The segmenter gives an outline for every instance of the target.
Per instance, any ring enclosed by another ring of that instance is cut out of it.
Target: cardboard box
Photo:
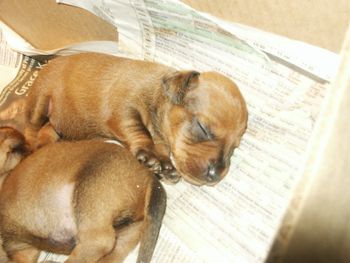
[[[308,186],[308,195],[306,199],[300,200],[295,199],[291,206],[297,206],[297,212],[294,216],[298,223],[290,232],[289,242],[282,250],[279,246],[278,237],[268,259],[269,262],[350,262],[350,229],[349,225],[350,213],[350,191],[348,190],[350,183],[349,173],[350,169],[350,107],[350,30],[345,38],[347,29],[350,19],[350,2],[346,0],[329,1],[323,0],[304,1],[300,0],[292,1],[281,0],[251,1],[237,0],[233,1],[197,0],[184,0],[184,2],[198,9],[228,20],[252,26],[316,45],[341,54],[342,62],[338,74],[327,97],[327,107],[322,113],[319,127],[309,152],[309,158],[305,173],[310,179]],[[18,33],[35,47],[44,50],[49,50],[70,44],[88,40],[116,40],[115,30],[109,24],[102,20],[81,9],[63,5],[57,6],[53,0],[1,0],[0,5],[0,19]],[[279,235],[283,236],[286,229],[282,227]]]
[[[18,0],[11,1],[9,0],[0,1],[0,20],[13,29],[36,48],[43,50],[50,50],[60,48],[60,47],[84,41],[101,40],[117,40],[114,27],[98,17],[85,10],[65,5],[57,5],[54,0],[36,0],[32,1]]]
[[[183,2],[203,12],[207,12],[223,19],[251,26],[312,44],[336,52],[340,51],[347,27],[350,20],[350,3],[346,0],[338,0],[334,2],[323,0],[306,1],[298,0],[290,2],[283,0],[250,1],[238,0],[223,0],[219,2],[212,0],[183,0]],[[85,40],[115,40],[116,38],[113,27],[104,21],[81,9],[63,5],[57,6],[54,0],[35,0],[31,1],[19,0],[1,0],[0,5],[0,19],[13,28],[35,47],[48,50]],[[57,34],[62,35],[57,41]],[[41,32],[47,32],[44,36]]]
[[[253,1],[235,0],[222,0],[219,2],[211,0],[184,0],[182,1],[201,11],[208,12],[214,15],[233,22],[240,23],[268,31],[294,39],[309,43],[336,52],[340,51],[347,27],[348,27],[350,19],[350,6],[349,1],[345,0],[328,1],[324,0],[316,0],[308,1],[298,0],[294,1],[278,0]]]

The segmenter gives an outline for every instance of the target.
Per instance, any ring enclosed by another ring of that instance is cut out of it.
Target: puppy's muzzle
[[[208,183],[215,183],[221,180],[225,174],[226,166],[224,162],[222,161],[216,161],[214,162],[210,162],[210,163],[207,168],[205,175],[204,175]]]

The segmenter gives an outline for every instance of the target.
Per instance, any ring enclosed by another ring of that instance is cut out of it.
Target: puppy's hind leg
[[[117,229],[116,244],[114,250],[109,254],[102,258],[98,263],[119,263],[123,262],[127,255],[135,248],[139,241],[144,228],[144,224],[143,220],[138,222],[134,222],[118,231]]]
[[[143,220],[134,222],[120,229],[116,228],[117,238],[116,245],[113,252],[101,259],[99,262],[104,263],[117,263],[122,262],[125,258],[137,244],[140,240],[140,246],[137,261],[139,263],[147,263],[151,262],[152,257],[157,241],[166,207],[166,193],[160,182],[157,179],[153,178],[148,186],[144,206],[144,216]]]
[[[167,198],[165,190],[161,184],[157,179],[153,179],[147,190],[144,217],[144,228],[143,232],[141,236],[139,254],[138,253],[137,263],[150,263],[155,249],[166,208],[166,204]]]
[[[3,247],[6,252],[9,259],[8,263],[36,263],[39,257],[40,253],[40,251],[36,248],[27,244],[23,243],[15,243],[11,241],[9,242],[4,242]]]
[[[80,228],[78,238],[79,241],[77,245],[74,249],[69,257],[64,263],[91,263],[100,262],[100,259],[109,254],[114,249],[115,245],[115,229],[111,226],[103,228],[96,228],[96,226],[91,225],[88,227]]]

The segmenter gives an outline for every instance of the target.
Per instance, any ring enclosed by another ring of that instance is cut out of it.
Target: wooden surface
[[[339,52],[341,47],[346,30],[350,20],[350,0],[337,0],[333,1],[323,0],[296,0],[292,1],[282,0],[266,0],[262,1],[252,0],[181,0],[199,10],[210,13],[230,21],[245,24],[309,43],[337,52]]]
[[[44,50],[51,50],[75,43],[84,41],[95,40],[117,40],[117,35],[114,27],[89,12],[82,9],[60,4],[56,4],[55,0],[0,0],[0,19],[11,28],[12,28],[35,47]]]

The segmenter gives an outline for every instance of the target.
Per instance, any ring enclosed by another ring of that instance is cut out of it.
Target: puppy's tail
[[[166,208],[166,194],[165,190],[160,182],[156,179],[154,179],[151,186],[148,190],[146,195],[145,218],[145,230],[141,238],[139,251],[137,261],[137,263],[149,263],[151,260],[157,241],[163,218]]]

